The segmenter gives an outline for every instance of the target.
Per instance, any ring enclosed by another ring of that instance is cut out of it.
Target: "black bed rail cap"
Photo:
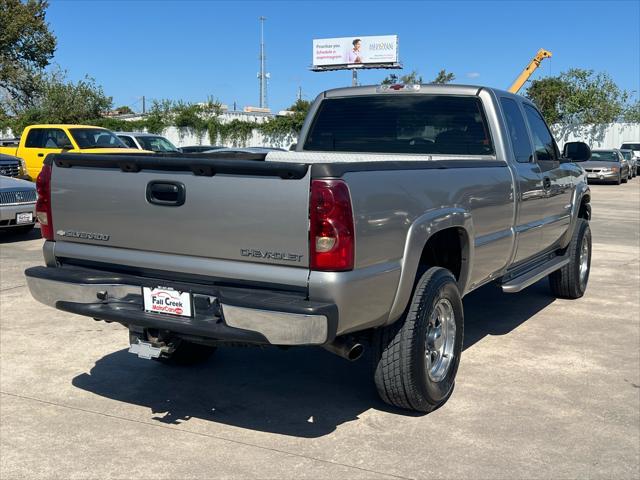
[[[55,163],[57,167],[62,168],[82,167],[87,168],[119,169],[124,172],[134,173],[144,170],[167,171],[191,171],[194,175],[203,176],[213,176],[217,174],[237,174],[253,176],[264,176],[279,177],[283,179],[301,179],[307,174],[308,166],[303,163],[269,162],[264,161],[265,154],[243,153],[195,155],[133,154],[99,154],[61,153],[48,155],[47,160]]]

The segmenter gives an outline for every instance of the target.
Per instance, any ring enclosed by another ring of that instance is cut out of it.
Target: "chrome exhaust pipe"
[[[351,338],[337,337],[333,342],[322,346],[326,350],[350,361],[354,361],[360,358],[364,351],[364,346]]]

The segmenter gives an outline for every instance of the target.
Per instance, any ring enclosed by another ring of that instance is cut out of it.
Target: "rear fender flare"
[[[473,221],[470,213],[462,208],[448,208],[429,212],[417,218],[409,228],[405,243],[404,253],[401,263],[401,273],[398,286],[386,325],[391,324],[401,317],[409,303],[417,275],[420,258],[429,238],[436,233],[448,228],[457,227],[463,228],[467,235],[466,250],[463,254],[463,259],[458,283],[461,294],[465,291],[470,277],[470,267],[473,263],[474,237]]]
[[[576,185],[572,199],[572,204],[570,214],[571,221],[569,227],[562,238],[561,247],[564,248],[568,245],[572,237],[577,222],[581,204],[585,196],[590,196],[590,188],[586,182],[581,182]],[[589,214],[592,209],[588,206]]]

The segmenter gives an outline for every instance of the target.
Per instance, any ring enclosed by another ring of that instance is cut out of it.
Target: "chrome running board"
[[[560,256],[552,259],[502,284],[502,290],[506,293],[517,293],[541,279],[566,265],[570,262],[570,257],[566,256]]]

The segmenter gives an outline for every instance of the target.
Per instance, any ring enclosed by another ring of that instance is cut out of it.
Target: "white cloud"
[[[479,72],[470,72],[466,74],[467,79],[468,78],[473,78],[471,79],[477,78],[481,75],[480,74]]]

